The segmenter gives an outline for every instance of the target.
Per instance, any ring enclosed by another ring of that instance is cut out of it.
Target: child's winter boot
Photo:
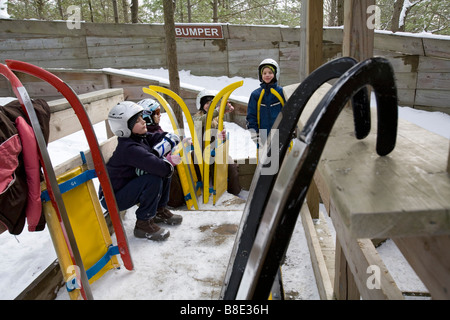
[[[137,220],[135,225],[134,232],[135,237],[140,238],[146,238],[150,240],[159,241],[164,240],[169,237],[170,231],[166,229],[160,227],[154,222],[154,218],[149,220]]]
[[[181,224],[182,220],[183,219],[181,215],[175,214],[174,214],[169,210],[166,207],[157,209],[157,213],[155,217],[154,216],[154,221],[155,223],[159,223],[161,222],[170,225],[177,225]]]

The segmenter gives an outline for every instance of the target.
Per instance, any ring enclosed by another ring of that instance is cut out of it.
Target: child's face
[[[265,67],[262,71],[262,78],[265,83],[269,83],[273,80],[274,76],[274,74],[272,70],[269,67]]]
[[[134,126],[132,131],[134,134],[141,135],[146,133],[147,131],[146,122],[140,115],[136,122]]]
[[[160,122],[161,117],[160,108],[159,108],[157,109],[156,109],[152,117],[153,120],[155,124],[159,124]]]
[[[207,111],[208,111],[209,108],[211,104],[212,100],[211,100],[207,102],[206,102],[203,107],[204,110]]]

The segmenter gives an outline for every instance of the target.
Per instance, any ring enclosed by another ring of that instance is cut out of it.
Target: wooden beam
[[[450,255],[449,251],[450,243],[450,235],[443,235],[441,236],[432,236],[392,238],[393,240],[411,266],[423,282],[427,287],[433,299],[450,300]]]
[[[312,179],[307,195],[307,205],[312,219],[318,219],[319,217],[319,213],[320,195],[315,181],[313,180]]]
[[[78,131],[82,129],[81,125],[75,113],[66,99],[62,98],[63,99],[54,100],[49,102],[49,106],[51,111],[50,126],[50,131],[49,142],[57,140],[70,134]],[[79,95],[79,99],[84,106],[89,116],[91,123],[95,124],[104,120],[111,108],[119,102],[124,101],[123,90],[121,89],[106,89]]]
[[[59,263],[55,260],[52,264],[45,269],[34,281],[15,298],[15,300],[52,300],[56,298],[56,292],[64,285],[64,281],[63,276],[61,272]]]
[[[330,300],[334,299],[333,292],[333,287],[324,257],[322,252],[320,243],[309,211],[307,206],[303,206],[300,213],[302,222],[305,232],[308,247],[310,252],[311,262],[313,266],[313,269],[320,298],[323,300]]]
[[[301,6],[302,10],[302,15],[301,17],[302,23],[300,39],[300,81],[303,81],[310,73],[323,64],[322,42],[323,40],[323,0],[302,0]]]
[[[374,28],[369,29],[368,24],[369,15],[367,12],[368,7],[375,4],[375,0],[345,0],[344,9],[344,29],[343,52],[343,56],[349,56],[354,58],[359,61],[362,61],[373,56],[374,40]]]
[[[447,168],[447,172],[450,173],[450,147],[449,149],[448,161]]]
[[[403,300],[402,293],[397,286],[370,239],[354,239],[349,233],[347,228],[341,219],[342,213],[338,212],[336,207],[330,198],[331,217],[336,230],[336,254],[335,259],[336,263],[335,290],[336,298],[341,299],[345,297],[349,299],[353,299],[357,296],[356,291],[352,289],[353,286],[350,278],[350,273],[353,275],[356,286],[363,299],[388,300]],[[370,280],[371,275],[369,267],[373,267],[379,270],[377,274],[378,285],[373,288],[367,284]],[[346,285],[341,283],[344,272],[347,276],[347,289],[341,292],[338,292]],[[347,266],[351,272],[344,270]],[[342,250],[343,254],[338,252]]]
[[[302,81],[313,71],[323,64],[323,52],[322,48],[323,36],[323,0],[302,0],[302,18],[301,16],[302,23],[300,45],[300,73],[299,71],[300,81]],[[318,206],[318,201],[319,197],[317,193],[317,188],[313,180],[307,196],[308,200],[308,205],[313,218],[317,218],[319,213]]]
[[[335,272],[334,293],[336,300],[360,300],[360,295],[354,278],[348,264],[344,253],[340,244],[336,238],[335,255]]]

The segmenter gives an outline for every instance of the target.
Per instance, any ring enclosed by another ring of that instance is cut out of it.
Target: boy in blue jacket
[[[158,241],[168,238],[170,233],[167,229],[161,228],[155,223],[160,222],[168,224],[181,224],[182,216],[172,214],[166,207],[168,201],[171,176],[175,166],[181,162],[180,157],[169,154],[171,150],[179,141],[179,137],[173,134],[164,132],[151,134],[147,132],[146,123],[142,118],[143,108],[135,103],[128,101],[124,101],[113,107],[108,115],[108,120],[111,130],[118,138],[118,145],[106,165],[114,192],[119,210],[126,210],[134,205],[139,204],[136,214],[137,219],[134,231],[135,237]],[[106,209],[106,202],[100,187],[99,196],[102,204]]]
[[[260,82],[261,82],[260,87],[252,92],[248,104],[247,115],[246,119],[247,123],[247,128],[252,131],[252,136],[256,138],[256,137],[260,136],[262,144],[264,143],[278,115],[281,111],[282,105],[284,105],[285,99],[282,87],[278,85],[280,74],[280,69],[276,61],[272,59],[265,59],[260,64],[258,68],[258,74]],[[271,92],[275,89],[275,93]],[[265,132],[260,131],[265,130]]]

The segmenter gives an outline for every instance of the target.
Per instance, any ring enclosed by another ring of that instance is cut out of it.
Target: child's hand
[[[230,113],[234,111],[234,107],[232,106],[230,102],[227,102],[226,108],[225,109],[225,113]]]
[[[183,145],[192,145],[192,138],[190,137],[186,137],[188,138],[184,138],[183,141]]]
[[[224,129],[220,134],[221,140],[224,141],[226,140],[226,130]]]
[[[178,155],[174,155],[169,153],[166,157],[166,158],[174,167],[179,164],[180,164],[182,160],[180,156]]]

